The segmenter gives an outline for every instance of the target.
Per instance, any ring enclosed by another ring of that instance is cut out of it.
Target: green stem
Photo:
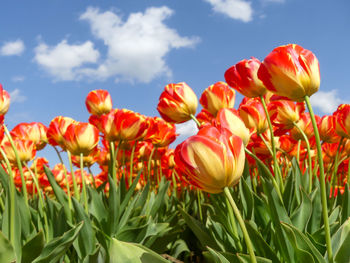
[[[271,148],[270,145],[269,146],[267,142],[261,133],[257,136],[259,136],[267,148],[269,152],[271,155],[272,157],[273,155],[273,153]]]
[[[317,151],[319,167],[320,177],[321,197],[323,218],[325,230],[325,235],[327,250],[328,257],[328,261],[331,263],[333,262],[333,255],[331,243],[329,223],[328,216],[327,200],[326,191],[325,180],[324,167],[322,155],[322,151],[318,129],[313,110],[310,101],[309,96],[305,96],[305,101],[309,111],[314,131],[314,133],[316,140]]]
[[[271,146],[273,154],[274,168],[274,174],[278,176],[279,176],[280,186],[280,190],[283,194],[284,190],[284,187],[282,175],[278,165],[276,151],[276,147],[274,139],[273,129],[269,114],[268,113],[268,112],[265,100],[263,96],[260,96],[261,101],[264,109],[270,132],[271,140]]]
[[[130,163],[130,167],[129,182],[129,187],[130,187],[133,181],[133,167],[134,163],[133,165],[134,154],[136,147],[136,146],[138,142],[136,141],[135,140],[133,147],[132,147]]]
[[[96,182],[92,171],[89,165],[88,167],[87,167],[92,180],[93,185],[95,189],[97,189],[96,184]]]
[[[116,165],[115,161],[116,163],[115,152],[115,145],[113,141],[111,141],[110,144],[110,163],[112,171],[111,170],[113,180],[116,186],[117,183],[116,172]]]
[[[254,251],[249,235],[242,217],[240,212],[233,199],[227,186],[226,188],[225,186],[224,191],[226,197],[231,205],[231,206],[236,217],[243,233],[243,234],[248,251],[250,255],[250,259],[251,263],[257,263],[256,257],[255,256]]]
[[[4,130],[5,133],[8,139],[9,140],[15,154],[16,158],[17,165],[20,173],[22,185],[22,190],[24,197],[26,206],[29,207],[28,202],[28,195],[26,187],[26,182],[24,177],[23,170],[20,158],[17,150],[14,144],[14,142],[5,124],[3,124]]]
[[[342,162],[339,162],[339,155],[340,151],[344,138],[345,137],[341,137],[341,139],[338,145],[336,154],[335,159],[335,164],[334,162],[335,166],[331,177],[331,185],[335,186],[333,185],[333,181],[335,178],[338,170],[339,164]]]
[[[309,167],[308,172],[309,170],[309,193],[313,192],[312,191],[312,185],[313,173],[312,166],[311,149],[310,144],[308,139],[306,135],[302,129],[295,123],[293,123],[294,125],[299,131],[302,135],[306,144],[308,155],[308,159]],[[299,166],[299,163],[298,164]]]
[[[199,121],[197,119],[193,114],[190,114],[191,119],[196,123],[199,128],[201,125]]]
[[[202,190],[198,189],[197,190],[197,199],[198,209],[200,221],[203,222],[202,208],[201,205],[201,193],[200,191]]]
[[[299,166],[300,164],[300,152],[301,140],[298,140],[297,153],[297,162]]]
[[[348,168],[347,181],[347,185],[350,185],[350,158],[348,161]]]
[[[71,154],[67,149],[67,153],[69,161],[69,162],[71,173],[73,184],[74,194],[74,196],[79,202],[80,198],[80,191],[77,185],[75,174],[73,168],[72,160],[71,158]]]
[[[177,187],[175,175],[175,168],[173,168],[172,172],[172,176],[173,190],[174,195],[176,196],[177,192]]]
[[[229,198],[225,198],[226,204],[228,210],[229,216],[231,223],[232,235],[237,238],[237,250],[241,252],[242,252],[242,246],[239,237],[236,222],[234,218],[234,214],[232,208],[228,199]]]
[[[86,185],[84,171],[83,156],[84,158],[83,153],[80,153],[80,167],[82,182],[82,190],[84,201],[84,205],[85,211],[88,215],[88,203],[87,196]]]
[[[149,157],[147,169],[148,173],[148,181],[151,182],[151,164],[154,153],[156,149],[156,147],[153,147],[153,148]]]

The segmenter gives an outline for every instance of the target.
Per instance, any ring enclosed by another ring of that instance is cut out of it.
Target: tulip
[[[48,128],[41,123],[39,122],[33,122],[31,123],[21,123],[14,127],[11,132],[11,135],[13,138],[17,138],[25,140],[29,140],[34,142],[36,146],[36,150],[40,150],[44,148],[46,145],[48,141],[47,136],[47,132]]]
[[[8,111],[10,104],[10,97],[9,93],[5,90],[3,88],[1,84],[0,85],[0,115],[5,115]]]
[[[92,125],[88,123],[77,122],[68,126],[67,130],[64,134],[64,144],[67,150],[73,155],[78,155],[82,154],[84,156],[88,156],[94,149],[97,145],[99,140],[99,133],[97,128]]]
[[[176,128],[174,124],[169,123],[159,117],[149,118],[150,123],[150,127],[145,139],[146,140],[150,141],[154,146],[159,147],[163,147],[167,146],[175,140],[177,136],[176,132]]]
[[[87,109],[90,114],[99,116],[103,114],[109,113],[112,109],[112,100],[110,95],[108,91],[104,90],[94,90],[90,92],[89,92],[86,98],[85,104],[86,104]]]
[[[333,114],[334,117],[335,115],[335,121],[336,125],[335,128],[336,132],[339,136],[344,137],[350,139],[350,104],[340,104],[337,109]]]
[[[15,139],[14,138],[13,142],[18,154],[18,157],[21,163],[26,162],[33,160],[36,154],[36,150],[34,142],[29,140]],[[6,140],[4,141],[3,141],[1,146],[6,156],[12,165],[17,165],[17,161],[15,152],[10,142],[11,141]]]
[[[218,82],[214,84],[205,89],[201,96],[200,101],[200,103],[203,107],[205,109],[214,116],[216,117],[217,112],[221,109],[224,108],[233,108],[235,100],[235,91],[229,87],[226,83],[222,82]]]
[[[256,132],[259,134],[264,133],[268,128],[268,124],[264,109],[262,103],[257,99],[249,99],[245,98],[242,102],[239,107],[239,114],[244,123],[245,123],[246,127],[252,131]]]
[[[264,59],[258,71],[258,78],[262,81],[266,88],[275,94],[288,98],[294,101],[303,101],[306,96],[310,96],[318,91],[320,83],[320,73],[318,61],[316,57],[311,51],[307,50],[296,44],[288,44],[288,45],[277,47]]]
[[[215,126],[206,126],[199,130],[197,135],[191,136],[175,148],[175,163],[183,173],[187,175],[190,180],[194,185],[203,190],[210,193],[219,193],[223,191],[225,187],[233,186],[238,182],[243,172],[245,160],[244,146],[242,140],[237,136],[233,135],[228,131],[224,129],[221,133]]]
[[[182,123],[187,121],[191,119],[195,115],[198,104],[198,100],[196,95],[190,87],[184,82],[181,82],[176,84],[169,84],[165,86],[164,90],[160,96],[158,105],[157,109],[160,114],[165,121],[173,123]]]
[[[231,133],[241,138],[242,139],[245,146],[248,144],[250,137],[250,133],[248,128],[247,128],[236,110],[224,108],[224,109],[219,110],[219,111],[216,118],[216,126],[220,126],[222,128],[228,129]]]
[[[63,136],[65,133],[69,125],[76,122],[76,121],[69,117],[57,116],[51,121],[47,131],[47,136],[49,144],[53,146],[61,146],[64,150],[64,140]]]
[[[310,114],[308,113],[303,113],[302,115],[301,113],[300,119],[296,124],[305,134],[308,139],[312,138],[314,136],[314,132],[311,120]],[[294,127],[294,128],[290,130],[291,136],[296,140],[304,140],[304,137],[300,131],[297,127]],[[315,115],[317,123],[321,122],[320,121],[320,117]]]
[[[201,125],[201,126],[213,124],[212,123],[213,120],[214,122],[215,118],[210,112],[205,109],[202,109],[201,112],[196,115],[196,118]]]
[[[333,116],[328,116],[326,115],[322,117],[319,124],[319,128],[320,138],[323,142],[332,143],[338,142],[340,141],[340,137],[336,132],[336,128],[335,130],[336,125],[335,120],[336,122],[336,118]]]
[[[245,96],[251,98],[263,96],[266,94],[267,90],[262,81],[257,77],[257,73],[261,63],[258,59],[253,57],[249,60],[245,59],[239,62],[235,65],[229,68],[225,73],[225,79],[229,86],[233,88]]]

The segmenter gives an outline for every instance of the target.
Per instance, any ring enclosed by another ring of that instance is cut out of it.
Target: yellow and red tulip
[[[242,140],[237,136],[233,135],[227,130],[219,131],[215,126],[206,126],[199,130],[198,134],[190,137],[175,148],[175,162],[177,166],[189,179],[191,183],[204,191],[211,193],[219,193],[223,191],[225,187],[233,186],[238,182],[243,172],[245,160],[244,146]]]
[[[10,97],[9,93],[5,90],[3,88],[1,84],[0,85],[0,115],[5,115],[7,112],[9,108],[10,104]]]
[[[85,103],[88,111],[90,114],[99,116],[103,114],[109,113],[112,109],[112,100],[110,95],[108,91],[99,89],[100,90],[94,90],[88,93]]]
[[[187,121],[191,119],[191,115],[195,115],[198,104],[198,99],[196,95],[190,87],[184,82],[181,82],[176,84],[172,83],[165,86],[164,91],[161,93],[158,104],[157,109],[163,119],[168,122],[177,123],[182,123]]]
[[[303,101],[306,96],[310,96],[318,91],[320,83],[320,73],[318,60],[312,52],[295,44],[289,44],[275,48],[263,61],[258,71],[258,78],[262,81],[266,88],[275,94],[288,98],[294,101]]]
[[[335,118],[335,119],[336,127],[335,125],[336,132],[339,136],[344,137],[350,139],[350,104],[340,104],[337,109],[333,114],[333,115]]]
[[[336,132],[335,128],[336,126],[336,122],[335,124],[336,119],[335,117],[331,115],[331,116],[326,115],[321,118],[321,119],[318,127],[320,136],[320,138],[323,142],[332,143],[338,142],[340,141],[340,137]]]
[[[255,132],[259,134],[264,133],[268,128],[268,124],[264,109],[262,103],[257,99],[252,99],[244,98],[242,102],[239,107],[239,114],[241,118],[245,124],[247,128],[251,130],[251,132]]]
[[[36,149],[35,144],[33,141],[20,139],[14,139],[13,142],[16,149],[18,153],[19,160],[22,162],[28,162],[34,159],[34,158],[36,154]],[[6,156],[10,162],[12,164],[16,166],[17,165],[17,161],[15,153],[10,141],[6,140],[4,140],[1,146]]]
[[[34,122],[30,123],[21,123],[17,125],[13,128],[11,132],[11,136],[14,138],[18,138],[24,140],[29,140],[34,142],[36,146],[36,150],[40,150],[44,148],[48,142],[47,133],[48,128],[46,126],[39,122]]]
[[[146,136],[145,139],[146,140],[150,141],[154,146],[159,147],[163,147],[167,146],[175,140],[177,136],[176,132],[176,128],[175,125],[167,122],[161,118],[157,117],[152,117],[154,118],[149,118],[150,126],[150,127]]]
[[[223,108],[232,108],[234,107],[235,99],[235,91],[228,86],[225,82],[218,82],[214,84],[205,89],[201,96],[200,101],[200,103],[203,107],[205,109],[211,114],[212,114],[215,118],[218,111]]]
[[[228,85],[236,90],[245,96],[251,98],[263,96],[266,94],[267,90],[262,81],[258,78],[257,73],[261,63],[258,59],[253,57],[250,59],[245,59],[239,62],[235,65],[229,68],[225,73],[225,79]]]
[[[59,146],[64,149],[64,140],[63,136],[67,129],[69,125],[76,122],[76,121],[69,117],[57,116],[51,121],[47,131],[47,136],[49,144],[53,146]]]

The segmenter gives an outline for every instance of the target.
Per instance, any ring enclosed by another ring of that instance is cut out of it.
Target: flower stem
[[[149,157],[147,169],[148,173],[148,181],[151,182],[151,164],[154,153],[156,149],[156,147],[153,147],[153,148]]]
[[[243,234],[248,251],[250,255],[250,260],[252,263],[256,263],[257,261],[255,256],[254,251],[249,235],[242,217],[240,212],[233,199],[227,186],[226,188],[225,186],[224,191],[225,195],[231,205],[231,206],[236,217],[243,233]]]
[[[130,160],[130,167],[129,182],[129,187],[130,187],[133,181],[133,167],[134,163],[133,163],[135,148],[136,150],[136,146],[138,142],[136,141],[135,141],[133,146],[132,148]]]
[[[80,198],[80,190],[78,188],[76,180],[75,175],[73,168],[72,160],[71,158],[71,154],[67,149],[67,153],[69,161],[69,162],[71,173],[73,184],[74,194],[74,196],[79,202]]]
[[[84,201],[84,205],[85,211],[88,215],[88,202],[87,198],[86,185],[84,171],[83,156],[84,158],[83,153],[80,153],[80,167],[82,182],[82,190]]]
[[[198,121],[196,117],[192,114],[190,114],[191,119],[197,124],[198,128],[201,126],[200,122]]]
[[[237,244],[237,249],[238,251],[242,251],[242,246],[239,237],[238,233],[237,228],[236,222],[234,218],[234,214],[232,208],[228,199],[229,198],[225,198],[226,203],[230,220],[231,221],[232,231],[232,235],[236,236],[238,241]]]
[[[201,190],[199,189],[197,189],[197,197],[198,209],[200,221],[203,222],[202,208],[201,205]]]
[[[309,96],[305,96],[305,101],[309,111],[314,131],[316,142],[318,159],[319,167],[321,194],[322,211],[325,230],[325,235],[327,250],[328,257],[328,261],[331,263],[333,262],[333,254],[332,250],[330,234],[330,230],[328,216],[327,200],[326,191],[325,180],[324,167],[322,155],[322,151],[318,129],[313,110],[310,101]]]

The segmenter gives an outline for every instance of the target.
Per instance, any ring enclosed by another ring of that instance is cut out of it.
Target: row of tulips
[[[36,262],[76,261],[93,262],[162,262],[164,257],[177,263],[177,257],[188,262],[206,260],[210,262],[277,262],[300,262],[299,257],[317,262],[339,262],[348,256],[342,249],[349,242],[346,237],[335,241],[335,235],[344,235],[349,227],[350,206],[348,180],[350,176],[350,105],[340,105],[333,115],[320,117],[314,115],[309,99],[320,87],[320,74],[318,60],[312,52],[294,44],[277,47],[261,62],[255,58],[240,61],[225,72],[225,82],[217,82],[204,90],[199,100],[187,83],[168,84],[160,96],[157,109],[161,117],[149,117],[130,110],[113,108],[111,95],[105,90],[92,90],[86,98],[86,108],[91,115],[88,122],[80,122],[64,116],[56,116],[47,127],[41,123],[20,123],[9,132],[3,121],[10,105],[10,95],[0,85],[1,147],[2,181],[1,211],[11,219],[0,218],[5,236],[0,235],[0,241],[14,248],[13,257],[23,262],[23,247],[32,241],[22,233],[20,242],[16,237],[16,223],[14,218],[23,197],[24,210],[31,223],[37,217],[31,237],[44,232],[45,238]],[[124,236],[121,231],[130,217],[135,216],[130,225],[136,233],[141,227],[141,221],[135,217],[142,216],[148,217],[147,228],[152,224],[157,235],[138,240],[135,235]],[[200,131],[172,149],[168,146],[177,138],[175,124],[194,121]],[[60,162],[50,169],[47,159],[35,155],[48,144],[56,150]],[[62,229],[70,231],[54,231],[52,210],[58,215],[61,206],[66,223]],[[153,209],[140,213],[141,197],[145,206],[164,207],[159,214]],[[83,242],[89,233],[97,236],[88,250]],[[238,108],[234,108],[236,90],[245,96]],[[168,240],[167,248],[155,248],[156,238]],[[51,246],[59,239],[61,246],[68,237],[72,239],[59,251]],[[194,246],[186,237],[189,230],[199,239]],[[122,253],[115,256],[120,249],[137,253],[133,259]],[[150,253],[150,261],[141,261],[139,253]],[[101,172],[94,175],[89,167],[97,163]],[[162,258],[147,248],[168,253]],[[137,242],[147,247],[140,247],[118,241]],[[162,223],[166,224],[173,240],[162,229]],[[67,155],[69,167],[65,166],[63,151]],[[50,207],[50,200],[57,200],[56,208]],[[35,216],[30,208],[38,208],[39,216]],[[197,114],[198,100],[203,109]],[[171,218],[169,212],[185,222]],[[112,231],[106,224],[116,225]],[[258,233],[263,229],[270,229],[263,234]],[[225,210],[224,216],[215,216]],[[264,205],[268,212],[260,210]],[[262,252],[262,246],[270,252]]]

